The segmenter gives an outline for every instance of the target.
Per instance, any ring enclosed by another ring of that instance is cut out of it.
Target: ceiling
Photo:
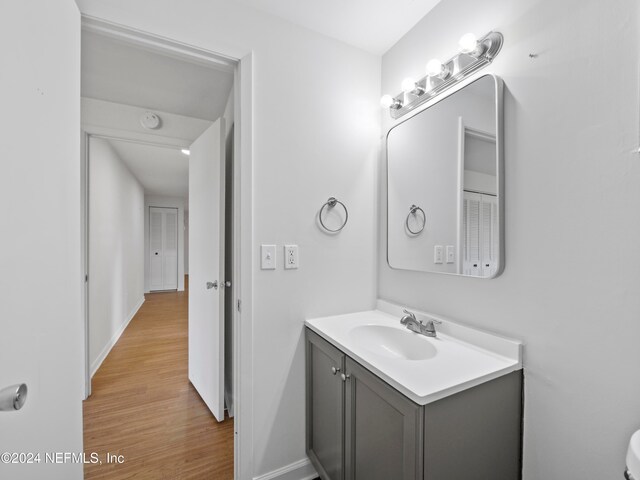
[[[113,38],[83,30],[82,35],[82,73],[81,92],[82,96],[213,121],[222,116],[233,84],[233,73],[142,49]]]
[[[272,0],[234,0],[253,7],[337,39],[375,54],[383,54],[424,17],[441,0]]]
[[[231,69],[210,66],[144,49],[114,38],[83,30],[82,35],[82,60],[81,95],[85,97],[147,109],[155,112],[176,114],[188,118],[172,117],[172,129],[166,129],[168,134],[193,130],[193,118],[211,121],[223,116],[227,101],[233,85],[233,73]],[[108,142],[142,185],[146,194],[182,197],[188,198],[188,157],[182,154],[179,149],[163,147],[163,129],[154,131],[156,146],[130,140],[139,138],[139,132],[127,128],[128,123],[121,119],[117,125],[102,125],[120,130],[118,136],[125,140],[109,139]],[[114,115],[98,115],[98,118],[110,118]]]
[[[142,185],[146,194],[180,197],[188,197],[188,161],[189,157],[183,154],[177,149],[110,139],[108,141],[125,164]]]

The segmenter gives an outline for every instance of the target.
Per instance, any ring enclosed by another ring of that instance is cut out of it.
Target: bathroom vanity
[[[436,339],[408,331],[399,321],[402,314],[400,307],[379,300],[377,310],[310,320],[306,321],[307,454],[323,480],[355,479],[370,480],[514,480],[520,478],[522,398],[521,346],[519,342],[478,331],[431,315],[415,312],[417,319],[423,322],[430,318],[441,321]]]

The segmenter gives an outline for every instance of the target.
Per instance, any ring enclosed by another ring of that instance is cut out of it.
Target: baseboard
[[[122,334],[125,330],[131,321],[135,316],[143,304],[145,300],[144,295],[142,298],[134,308],[128,317],[122,325],[105,346],[91,366],[91,377],[93,377],[99,368],[119,339]]]
[[[254,478],[253,480],[311,480],[317,478],[318,476],[309,459],[304,459],[268,473]]]

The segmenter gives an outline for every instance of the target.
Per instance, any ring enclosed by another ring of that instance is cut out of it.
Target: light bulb
[[[381,97],[380,102],[381,106],[384,108],[389,108],[396,103],[395,99],[390,95],[385,95]]]
[[[461,37],[459,41],[459,49],[461,53],[470,54],[476,50],[478,46],[478,41],[476,36],[472,33],[467,33]]]
[[[186,149],[181,149],[181,153],[183,153],[185,155],[189,156],[190,154],[190,150]]]
[[[416,82],[414,78],[408,77],[403,80],[401,84],[401,87],[404,92],[411,92],[415,90],[416,88]]]
[[[441,76],[444,71],[444,66],[439,59],[432,59],[427,63],[426,68],[426,74],[432,77],[437,76]]]

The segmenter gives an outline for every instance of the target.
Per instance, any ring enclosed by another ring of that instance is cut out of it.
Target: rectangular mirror
[[[502,122],[502,80],[492,75],[485,75],[391,128],[387,136],[388,263],[392,268],[490,278],[499,275],[504,268]]]

